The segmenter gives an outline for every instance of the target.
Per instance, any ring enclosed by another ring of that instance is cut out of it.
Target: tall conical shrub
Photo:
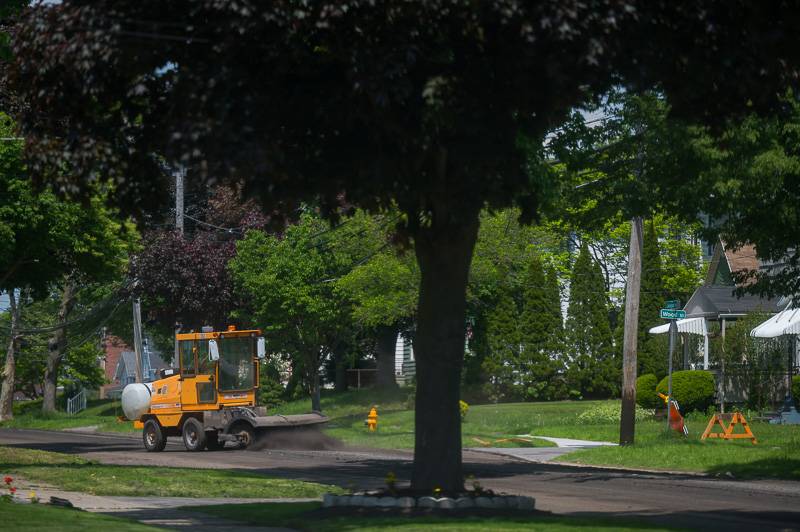
[[[490,399],[495,401],[515,399],[519,398],[519,385],[515,376],[515,371],[519,364],[520,356],[521,336],[518,322],[519,318],[519,310],[510,290],[502,290],[499,294],[497,300],[487,316],[487,341],[489,352],[482,364],[482,368],[487,378],[485,392]]]
[[[666,296],[658,237],[653,220],[645,225],[642,255],[642,270],[637,344],[638,348],[637,360],[638,364],[637,370],[639,375],[651,373],[656,375],[659,379],[665,375],[667,371],[666,335],[653,335],[648,332],[651,327],[664,323],[659,316],[659,311],[663,306]]]
[[[542,263],[538,257],[534,257],[529,265],[524,278],[522,292],[523,297],[520,321],[520,331],[522,342],[519,371],[523,387],[523,398],[527,400],[545,400],[557,398],[564,393],[560,391],[557,350],[562,326],[560,310],[560,298],[555,273],[545,273]]]
[[[567,356],[567,378],[570,385],[572,394],[578,393],[582,396],[599,397],[615,396],[618,392],[620,371],[618,360],[614,350],[608,312],[608,301],[600,265],[592,258],[588,247],[588,243],[584,241],[574,265],[570,281],[570,291],[569,304],[565,329],[565,348]]]

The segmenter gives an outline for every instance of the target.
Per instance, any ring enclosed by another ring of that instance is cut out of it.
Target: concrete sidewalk
[[[504,456],[508,456],[530,462],[540,463],[549,461],[568,453],[578,449],[589,448],[603,446],[615,446],[615,443],[540,436],[524,435],[520,435],[519,438],[536,438],[548,441],[556,444],[556,447],[537,447],[527,448],[523,447],[513,448],[485,447],[469,448],[470,451],[480,452]]]
[[[527,435],[523,437],[537,438],[555,443],[560,448],[588,448],[602,446],[617,446],[618,444],[610,442],[603,442],[563,438],[559,438],[540,436]]]
[[[186,507],[214,505],[281,502],[311,502],[321,500],[310,498],[210,498],[102,496],[78,492],[66,491],[29,482],[22,478],[16,478],[17,498],[27,499],[33,491],[42,503],[49,502],[52,496],[69,501],[76,508],[86,511],[129,518],[151,526],[177,530],[208,531],[230,530],[245,531],[287,531],[291,529],[277,527],[244,525],[238,522],[192,511]]]

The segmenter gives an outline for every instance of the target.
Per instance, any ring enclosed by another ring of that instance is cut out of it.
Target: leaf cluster
[[[735,9],[713,0],[685,9],[668,2],[618,2],[614,1],[526,3],[416,0],[385,5],[359,1],[240,4],[210,0],[164,3],[156,0],[129,3],[75,0],[37,5],[25,13],[14,35],[14,61],[6,76],[25,104],[19,114],[34,174],[74,192],[102,176],[116,183],[120,200],[130,207],[157,204],[167,176],[158,156],[197,168],[205,180],[245,176],[247,192],[283,212],[302,201],[317,200],[326,214],[334,216],[343,198],[373,210],[394,204],[409,215],[409,229],[419,227],[420,216],[459,217],[476,212],[485,203],[500,208],[518,202],[527,220],[545,204],[551,186],[525,153],[573,109],[594,101],[613,86],[660,87],[678,111],[711,121],[750,109],[774,108],[776,91],[796,80],[800,54],[794,44],[797,6],[742,4]],[[635,183],[625,183],[609,193],[641,190]],[[433,206],[444,197],[452,207],[443,211]]]

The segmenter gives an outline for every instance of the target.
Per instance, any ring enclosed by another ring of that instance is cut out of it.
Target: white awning
[[[696,318],[690,318],[679,320],[676,322],[679,333],[684,333],[702,335],[706,335],[707,333],[705,319],[701,317]],[[663,334],[668,333],[670,324],[668,323],[654,327],[649,330],[649,333],[654,334]]]
[[[708,369],[709,365],[709,341],[705,318],[701,317],[689,318],[681,320],[677,320],[676,324],[679,333],[693,334],[703,336],[703,344],[702,348],[703,356],[703,369]],[[662,325],[651,328],[648,333],[655,334],[664,334],[669,332],[670,323],[667,323]]]
[[[796,308],[787,308],[751,330],[750,336],[764,338],[774,338],[783,335],[800,335],[800,309]]]

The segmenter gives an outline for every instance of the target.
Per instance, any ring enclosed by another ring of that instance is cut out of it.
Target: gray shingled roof
[[[691,297],[684,308],[688,317],[700,317],[715,318],[722,314],[741,315],[757,310],[773,313],[779,312],[778,299],[763,299],[754,295],[745,295],[738,299],[733,292],[736,287],[722,286],[704,286],[697,289]]]
[[[124,367],[125,377],[135,377],[136,371],[136,356],[134,351],[123,351],[118,361],[118,362],[115,374],[115,379],[122,379],[122,373]]]

